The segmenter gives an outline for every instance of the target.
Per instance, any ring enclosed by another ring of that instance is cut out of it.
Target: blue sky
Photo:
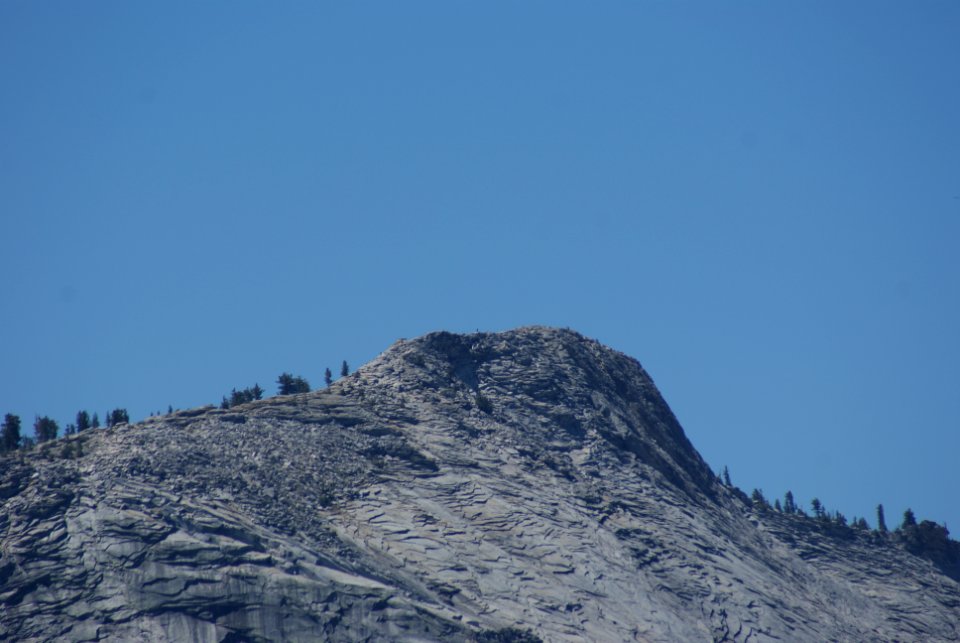
[[[716,2],[502,3],[31,2],[0,2],[0,366],[0,413],[53,416],[63,426],[82,408],[100,412],[124,406],[136,420],[154,411],[213,403],[230,390],[258,382],[272,393],[278,373],[292,370],[319,386],[324,367],[364,363],[397,339],[436,330],[502,330],[526,324],[569,326],[638,358],[651,373],[696,446],[715,469],[729,465],[735,484],[779,497],[789,488],[803,503],[818,495],[829,508],[875,520],[874,506],[883,501],[892,525],[907,506],[960,532],[960,369],[960,82],[960,6],[953,2]]]

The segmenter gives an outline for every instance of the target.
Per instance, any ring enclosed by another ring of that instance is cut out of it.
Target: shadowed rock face
[[[506,333],[465,335],[437,333],[396,344],[371,363],[324,391],[259,401],[224,411],[208,407],[105,430],[91,431],[0,460],[0,639],[34,641],[470,641],[482,631],[520,626],[548,641],[960,640],[960,586],[939,568],[895,543],[850,530],[829,531],[812,520],[774,513],[755,513],[734,493],[717,483],[638,362],[569,331],[526,327]]]

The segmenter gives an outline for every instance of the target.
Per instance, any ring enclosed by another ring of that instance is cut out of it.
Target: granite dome
[[[0,459],[0,638],[27,641],[468,641],[511,627],[547,641],[959,640],[960,587],[949,571],[869,533],[830,530],[807,518],[759,510],[717,480],[688,439],[647,373],[636,360],[569,330],[530,327],[502,333],[433,333],[397,344],[329,389],[257,401],[224,410],[204,407],[69,437]]]

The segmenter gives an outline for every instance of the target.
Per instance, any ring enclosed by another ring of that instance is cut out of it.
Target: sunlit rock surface
[[[82,434],[0,460],[0,639],[24,641],[466,641],[510,626],[551,641],[960,641],[960,575],[867,532],[825,527],[808,518],[754,510],[732,490],[722,487],[691,445],[647,374],[635,360],[567,330],[526,328],[504,333],[465,335],[438,333],[395,344],[377,359],[327,390],[254,402],[227,410],[203,408]]]

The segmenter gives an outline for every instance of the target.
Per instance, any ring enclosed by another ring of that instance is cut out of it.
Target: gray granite
[[[397,343],[368,365],[324,391],[259,401],[225,410],[207,407],[81,434],[0,460],[0,639],[29,641],[469,641],[482,632],[516,626],[548,641],[945,641],[960,640],[960,585],[938,566],[866,531],[828,530],[811,519],[755,510],[715,479],[637,361],[564,329],[526,328],[506,333],[465,335],[438,333]]]

